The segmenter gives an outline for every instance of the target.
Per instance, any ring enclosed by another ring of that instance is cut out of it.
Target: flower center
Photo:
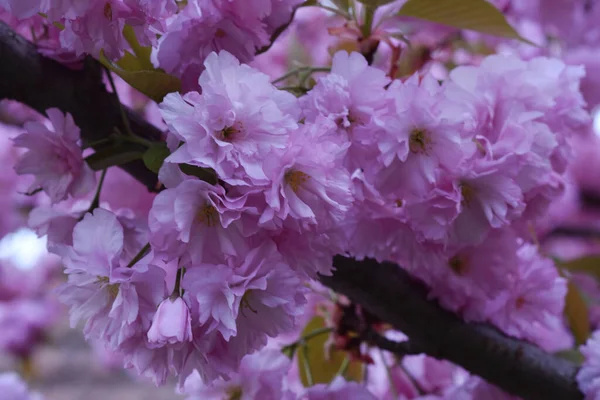
[[[97,282],[101,284],[104,289],[106,289],[112,302],[115,300],[118,294],[119,290],[119,284],[109,284],[109,278],[107,277],[102,277],[98,276],[97,278]]]
[[[242,396],[242,391],[241,387],[237,386],[227,389],[226,394],[227,398],[226,396],[225,400],[241,400]]]
[[[245,310],[247,309],[255,314],[259,313],[250,305],[249,296],[252,291],[250,290],[249,290],[244,293],[240,303],[240,308],[242,313],[245,317]]]
[[[207,203],[198,211],[196,217],[197,221],[209,227],[215,227],[219,221],[219,214],[215,207]]]
[[[105,17],[110,21],[112,21],[113,15],[112,11],[112,7],[110,3],[108,2],[107,2],[104,7],[103,12]]]
[[[473,187],[466,183],[462,183],[460,184],[462,199],[462,204],[468,208],[471,204],[475,196],[475,191]]]
[[[232,125],[233,126],[226,127],[217,133],[218,138],[226,142],[232,142],[242,131],[242,124],[237,122]]]
[[[520,309],[525,305],[526,301],[524,297],[523,296],[519,296],[516,300],[516,301],[515,305],[517,309]]]
[[[426,130],[418,128],[412,129],[409,139],[409,148],[412,153],[426,154],[432,142]]]
[[[285,182],[289,185],[296,194],[298,190],[303,183],[307,182],[310,177],[309,175],[303,172],[295,170],[291,170],[286,172],[284,178]]]
[[[222,38],[226,36],[226,32],[223,29],[219,28],[218,28],[215,33],[215,37],[220,38]]]
[[[449,259],[448,263],[451,269],[458,275],[464,275],[468,270],[468,265],[467,260],[459,255],[457,255]]]

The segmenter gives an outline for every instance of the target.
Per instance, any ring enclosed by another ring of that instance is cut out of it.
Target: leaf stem
[[[308,346],[304,345],[302,346],[303,356],[304,354],[303,361],[303,365],[305,372],[307,380],[308,386],[312,386],[314,385],[314,381],[308,357]]]
[[[126,267],[126,268],[130,268],[132,267],[145,256],[150,249],[151,247],[149,243],[147,243],[138,253],[130,262]]]
[[[104,66],[107,76],[113,92],[117,99],[122,120],[125,128],[127,132],[130,136],[134,136],[132,129],[122,104],[119,97],[110,69],[108,67]]]
[[[106,168],[104,169],[103,169],[98,183],[94,197],[87,212],[92,212],[94,209],[99,207],[100,197],[101,192],[106,174],[107,172],[107,168]]]
[[[330,72],[332,68],[328,67],[316,67],[305,66],[292,69],[280,77],[272,81],[271,84],[275,84],[284,81],[289,78],[302,72],[306,72],[310,75],[316,72]]]

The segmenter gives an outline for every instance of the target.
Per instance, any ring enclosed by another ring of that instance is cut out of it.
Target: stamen
[[[432,141],[426,130],[417,128],[411,132],[409,139],[409,148],[412,153],[427,153],[431,147]]]
[[[302,184],[306,182],[310,179],[309,175],[303,172],[295,170],[291,170],[286,172],[284,178],[285,182],[289,185],[296,194]]]
[[[196,216],[197,221],[209,227],[215,227],[219,221],[219,214],[215,207],[207,203],[199,210]]]

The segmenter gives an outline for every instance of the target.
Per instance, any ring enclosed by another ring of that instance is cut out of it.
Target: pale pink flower
[[[162,344],[167,343],[173,344],[192,340],[191,319],[189,308],[185,302],[180,296],[174,299],[168,298],[161,302],[153,318],[151,327],[148,333],[148,338],[150,342]]]
[[[14,139],[15,146],[22,147],[29,149],[15,165],[15,169],[18,174],[33,174],[36,179],[30,190],[42,188],[54,202],[66,199],[69,194],[75,197],[85,195],[93,189],[95,184],[94,173],[83,160],[80,137],[80,130],[75,124],[70,114],[64,115],[60,110],[53,108],[46,111],[53,128],[49,129],[43,124],[36,122],[29,122],[25,124],[26,133],[19,136]]]

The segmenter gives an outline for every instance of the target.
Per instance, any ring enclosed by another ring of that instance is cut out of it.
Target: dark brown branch
[[[122,132],[126,132],[121,116],[117,97],[107,91],[102,79],[102,69],[99,63],[90,58],[86,59],[82,70],[74,71],[50,59],[41,56],[34,45],[15,33],[10,27],[0,21],[0,99],[12,99],[23,103],[43,114],[48,108],[57,107],[63,111],[71,113],[76,123],[81,129],[84,143],[92,143],[105,138],[113,132],[115,127]],[[132,110],[125,108],[133,132],[150,140],[161,140],[161,131],[137,115]],[[124,169],[152,190],[156,187],[157,177],[145,167],[142,161],[136,161],[123,165]],[[142,146],[135,144],[125,144],[129,150],[144,150]],[[102,148],[95,145],[96,150]]]
[[[409,336],[411,345],[416,342],[422,351],[434,357],[451,361],[508,391],[527,399],[583,399],[575,380],[576,364],[555,357],[530,344],[510,338],[487,326],[467,323],[428,300],[424,288],[396,265],[387,263],[379,264],[371,260],[359,262],[338,255],[334,261],[337,271],[330,277],[320,277],[323,284],[345,295],[382,320],[389,323]],[[6,25],[0,22],[0,98],[8,98],[22,102],[41,112],[54,106],[72,114],[81,128],[84,141],[90,143],[109,136],[115,126],[124,132],[119,113],[119,104],[114,95],[107,92],[101,80],[101,70],[97,63],[88,59],[83,70],[73,71],[39,55],[33,45],[17,35]],[[160,136],[159,130],[127,110],[127,114],[134,132],[151,140],[157,140]],[[143,166],[140,161],[123,166],[127,171],[150,188],[154,188],[158,177]],[[397,344],[380,341],[380,345],[392,351],[399,350]]]
[[[423,285],[411,278],[408,273],[391,263],[378,263],[373,260],[358,261],[337,255],[333,263],[337,271],[331,276],[320,276],[321,282],[335,291],[345,295],[382,320],[389,323],[420,345],[427,354],[436,358],[449,360],[511,393],[527,399],[556,399],[569,400],[584,399],[574,379],[578,368],[575,364],[547,353],[532,344],[510,338],[489,326],[478,324],[466,323],[455,315],[443,309],[435,302],[427,300],[427,293]]]

